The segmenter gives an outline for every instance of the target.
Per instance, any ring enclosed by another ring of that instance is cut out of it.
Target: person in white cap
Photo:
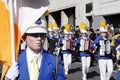
[[[42,17],[38,20],[32,25],[28,28],[23,36],[23,38],[27,45],[25,46],[27,46],[25,50],[21,51],[20,51],[17,63],[12,65],[9,69],[6,75],[6,77],[12,80],[65,80],[65,78],[62,67],[61,63],[61,59],[59,57],[58,60],[58,64],[57,66],[59,67],[56,67],[56,56],[52,54],[50,54],[46,51],[45,51],[43,47],[44,41],[46,37],[47,30],[46,26],[45,17]],[[58,69],[57,71],[56,73],[56,69]]]
[[[85,23],[83,21],[80,25],[81,35],[81,37],[78,37],[76,41],[76,46],[79,46],[79,49],[80,53],[79,53],[81,58],[82,66],[82,80],[87,80],[87,74],[89,70],[90,67],[91,57],[89,50],[88,49],[90,48],[86,49],[85,48],[85,47],[89,47],[90,44],[86,44],[88,43],[85,41],[90,41],[90,39],[87,34],[87,29],[86,31],[87,28]]]
[[[110,56],[111,56],[111,54],[110,41],[108,37],[109,37],[107,30],[106,22],[103,20],[101,20],[100,25],[100,34],[93,42],[91,46],[92,48],[96,48],[97,46],[98,50],[97,52],[98,60],[99,67],[100,73],[100,80],[110,80],[113,70],[113,62]]]

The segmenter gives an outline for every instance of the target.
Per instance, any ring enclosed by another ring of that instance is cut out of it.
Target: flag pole
[[[10,29],[11,41],[11,45],[12,57],[12,63],[15,62],[15,51],[14,38],[14,22],[13,9],[13,0],[9,0],[10,13]]]

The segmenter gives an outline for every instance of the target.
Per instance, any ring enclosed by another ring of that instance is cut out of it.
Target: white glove
[[[56,47],[56,50],[55,48],[56,55],[59,55],[60,49],[61,48]]]
[[[12,80],[15,80],[18,76],[19,73],[18,66],[17,62],[14,62],[8,70],[6,74],[6,77]]]

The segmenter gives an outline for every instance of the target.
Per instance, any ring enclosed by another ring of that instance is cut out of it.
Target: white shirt
[[[26,55],[27,59],[28,71],[30,75],[31,63],[32,59],[36,56],[39,57],[38,61],[38,65],[39,69],[40,69],[42,57],[43,50],[41,50],[41,52],[37,54],[34,52],[28,47],[27,46]]]

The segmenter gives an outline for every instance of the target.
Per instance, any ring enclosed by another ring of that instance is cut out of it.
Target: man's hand
[[[15,80],[18,76],[19,73],[18,66],[17,62],[14,62],[8,70],[6,74],[6,80],[7,78],[11,80]]]

